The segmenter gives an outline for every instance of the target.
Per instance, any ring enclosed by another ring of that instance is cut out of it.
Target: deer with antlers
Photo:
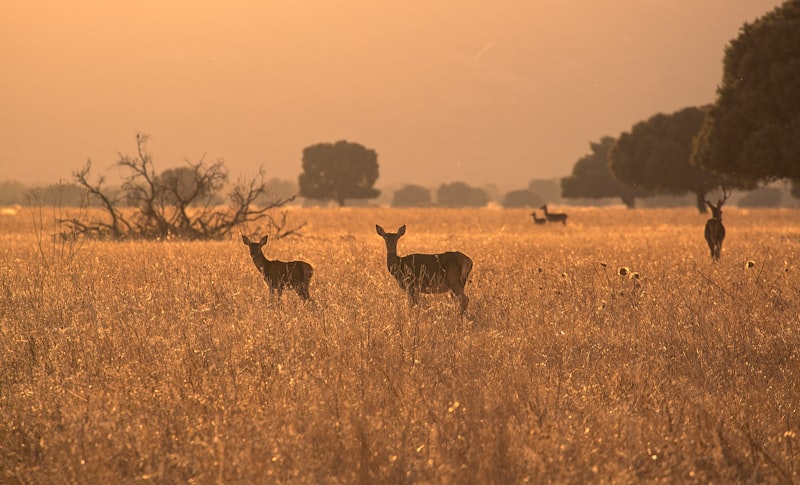
[[[380,225],[376,225],[376,231],[385,240],[387,252],[387,265],[389,272],[398,282],[401,288],[407,292],[410,303],[417,305],[420,293],[444,293],[450,290],[459,300],[462,317],[466,311],[469,300],[464,291],[473,263],[469,257],[460,252],[447,252],[436,254],[410,254],[402,257],[397,254],[397,245],[399,238],[405,234],[406,226],[401,226],[396,233],[387,233]]]
[[[563,213],[552,213],[548,211],[547,204],[540,207],[544,211],[545,219],[549,222],[553,223],[560,222],[566,225],[567,218],[567,214]]]
[[[258,242],[251,242],[247,236],[242,235],[243,242],[248,248],[255,265],[263,276],[270,289],[270,294],[273,299],[276,291],[280,299],[285,288],[294,289],[302,300],[306,301],[310,299],[309,288],[310,282],[313,272],[311,265],[303,261],[292,261],[286,262],[274,260],[268,260],[262,252],[262,248],[268,240],[267,234]]]
[[[719,199],[716,206],[707,200],[704,201],[710,209],[712,213],[712,217],[706,222],[704,235],[709,247],[712,260],[719,260],[723,241],[726,233],[725,228],[722,222],[722,207],[725,202],[730,196],[723,187],[723,197]]]

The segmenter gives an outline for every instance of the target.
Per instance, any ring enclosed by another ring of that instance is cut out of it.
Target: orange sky
[[[409,182],[437,185],[442,182],[493,183],[509,189],[525,187],[530,179],[567,176],[577,159],[589,152],[588,143],[606,135],[615,136],[653,114],[711,102],[721,75],[723,49],[745,21],[751,21],[782,3],[778,0],[411,0],[400,2],[341,0],[196,0],[188,1],[138,0],[134,2],[13,0],[5,3],[0,21],[0,179],[44,184],[67,178],[90,157],[97,169],[109,169],[118,152],[134,153],[136,131],[151,134],[149,146],[159,170],[191,161],[224,159],[232,175],[253,175],[262,164],[269,176],[296,180],[301,170],[302,149],[311,144],[347,139],[377,150],[381,174],[377,186]]]

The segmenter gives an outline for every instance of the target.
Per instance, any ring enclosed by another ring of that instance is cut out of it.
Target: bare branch
[[[204,157],[197,163],[187,162],[187,167],[166,170],[160,174],[156,173],[152,157],[146,149],[147,135],[137,133],[137,147],[135,156],[120,155],[115,165],[125,171],[121,188],[122,197],[137,210],[129,223],[119,210],[120,201],[112,198],[102,191],[102,177],[96,185],[89,182],[90,162],[74,174],[77,181],[92,197],[97,199],[109,215],[111,222],[95,221],[89,222],[78,219],[69,219],[62,222],[81,234],[96,237],[108,235],[115,238],[127,237],[157,239],[176,237],[184,239],[218,239],[227,236],[239,225],[266,219],[276,233],[276,238],[300,235],[299,231],[305,224],[292,228],[288,227],[286,211],[278,222],[272,215],[273,211],[293,201],[295,197],[269,199],[263,169],[253,179],[239,179],[227,196],[228,208],[218,206],[224,200],[219,194],[229,179],[222,159],[210,164],[205,163]]]

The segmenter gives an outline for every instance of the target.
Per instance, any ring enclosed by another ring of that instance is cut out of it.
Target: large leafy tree
[[[342,140],[335,143],[322,143],[310,146],[303,150],[303,172],[299,177],[299,191],[301,196],[314,199],[335,201],[343,207],[346,199],[371,199],[379,196],[381,192],[373,187],[379,175],[379,170],[376,152],[357,143],[353,143]]]
[[[616,139],[606,136],[598,142],[590,142],[591,153],[579,159],[574,166],[571,176],[561,179],[562,197],[567,198],[596,198],[619,197],[628,208],[635,208],[635,198],[647,195],[645,190],[632,185],[626,185],[619,182],[612,174],[609,168],[607,156],[609,150],[613,145]]]
[[[722,178],[690,163],[693,139],[699,131],[704,119],[706,110],[695,107],[690,107],[671,114],[656,114],[647,120],[635,124],[629,132],[622,133],[608,152],[609,167],[615,178],[624,184],[640,186],[657,194],[672,195],[682,195],[688,192],[696,194],[696,204],[699,211],[703,214],[708,210],[703,202],[708,192],[725,183]]]
[[[750,187],[761,181],[782,178],[800,179],[800,71],[800,0],[790,0],[752,23],[743,26],[738,37],[726,47],[723,63],[723,78],[717,90],[717,98],[710,110],[697,139],[692,157],[693,163],[719,173],[729,174]]]

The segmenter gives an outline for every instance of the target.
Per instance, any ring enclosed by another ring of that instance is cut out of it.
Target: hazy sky
[[[90,158],[96,170],[109,169],[119,153],[134,153],[136,132],[151,134],[149,146],[159,171],[190,161],[224,159],[233,176],[254,174],[261,165],[270,176],[296,180],[300,172],[303,147],[346,139],[377,150],[381,174],[377,186],[408,182],[435,184],[460,180],[472,184],[495,183],[510,189],[525,187],[530,179],[566,176],[590,144],[605,135],[615,136],[654,114],[712,102],[720,79],[724,46],[738,35],[739,28],[782,3],[778,0],[411,0],[400,2],[341,0],[138,0],[133,2],[13,0],[4,2],[0,25],[0,179],[39,184],[68,178]]]

